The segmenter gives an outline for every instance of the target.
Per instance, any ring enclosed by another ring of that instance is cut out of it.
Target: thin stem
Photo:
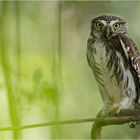
[[[55,101],[55,112],[54,116],[55,120],[59,121],[59,109],[60,95],[62,87],[62,83],[61,66],[61,39],[62,39],[61,36],[61,13],[62,15],[61,10],[61,2],[59,1],[55,3],[57,4],[56,9],[57,7],[56,14],[56,30],[57,32],[56,37],[57,43],[58,44],[54,45],[53,50],[53,69],[52,74],[53,84],[55,88],[56,93],[54,101]],[[61,132],[60,131],[61,129],[57,127],[55,128],[52,129],[53,136],[52,134],[53,138],[57,137],[58,133],[60,135]]]
[[[17,62],[17,84],[19,84],[20,80],[20,63],[21,49],[21,34],[20,19],[20,2],[19,1],[15,1],[15,6],[16,20],[16,48]],[[19,87],[18,85],[17,87]]]
[[[6,14],[8,9],[7,5],[8,7],[8,2],[4,2],[3,0],[1,21],[0,31],[1,29],[0,36],[1,39],[0,50],[1,55],[0,53],[1,60],[0,58],[2,64],[2,68],[5,82],[6,89],[7,91],[7,95],[8,101],[9,111],[11,122],[13,126],[14,127],[18,127],[19,125],[19,120],[18,115],[17,106],[15,98],[15,92],[14,94],[12,84],[11,77],[11,73],[9,57],[8,52],[9,51],[7,43],[7,39],[8,39],[6,35],[7,34],[6,30],[7,30],[5,23],[7,22],[6,19]],[[20,138],[19,135],[18,131],[13,129],[13,137],[14,139],[18,139]]]
[[[63,52],[61,51],[62,47],[62,26],[61,28],[62,22],[61,24],[62,20],[62,16],[61,18],[62,14],[62,11],[61,13],[62,7],[62,3],[60,0],[58,3],[58,72],[59,76],[58,74],[59,78],[58,76],[60,83],[61,81],[62,76],[61,78],[62,74],[61,76],[62,69],[61,68],[62,63],[61,65],[62,61],[62,57],[61,59],[62,55],[61,53]]]

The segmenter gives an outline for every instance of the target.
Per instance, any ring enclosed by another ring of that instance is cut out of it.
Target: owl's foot
[[[97,117],[101,118],[100,117],[102,118],[103,117],[108,117],[109,115],[107,111],[106,110],[102,110],[98,113]]]
[[[108,110],[109,116],[118,116],[120,112],[123,108],[122,106],[115,104],[110,108]]]
[[[124,107],[117,104],[114,104],[114,105],[106,109],[102,109],[98,114],[98,117],[107,117],[114,116],[118,116],[121,110],[125,108]]]

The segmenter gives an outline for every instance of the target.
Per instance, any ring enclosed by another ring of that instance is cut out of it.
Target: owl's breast
[[[120,102],[123,97],[128,95],[129,96],[133,98],[135,98],[136,94],[136,89],[135,84],[132,73],[131,72],[128,68],[125,67],[125,63],[123,58],[119,52],[115,52],[111,50],[105,42],[95,41],[94,44],[91,45],[92,49],[92,54],[90,55],[90,59],[93,65],[91,66],[95,77],[97,82],[104,102],[116,102],[116,103]]]

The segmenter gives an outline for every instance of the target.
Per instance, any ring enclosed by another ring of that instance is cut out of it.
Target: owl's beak
[[[111,28],[108,26],[106,26],[105,29],[104,34],[107,40],[108,38],[109,40],[109,38],[111,34]]]

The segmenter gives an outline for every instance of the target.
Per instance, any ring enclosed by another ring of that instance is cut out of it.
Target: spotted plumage
[[[104,116],[105,115],[115,113],[119,113],[121,109],[125,109],[132,108],[139,104],[140,86],[140,55],[136,47],[136,46],[130,37],[128,36],[126,26],[126,22],[124,19],[114,16],[103,15],[92,20],[91,25],[91,31],[90,36],[88,40],[87,47],[87,57],[88,63],[91,68],[93,72],[99,88],[103,101],[103,106],[100,112],[100,115]]]

